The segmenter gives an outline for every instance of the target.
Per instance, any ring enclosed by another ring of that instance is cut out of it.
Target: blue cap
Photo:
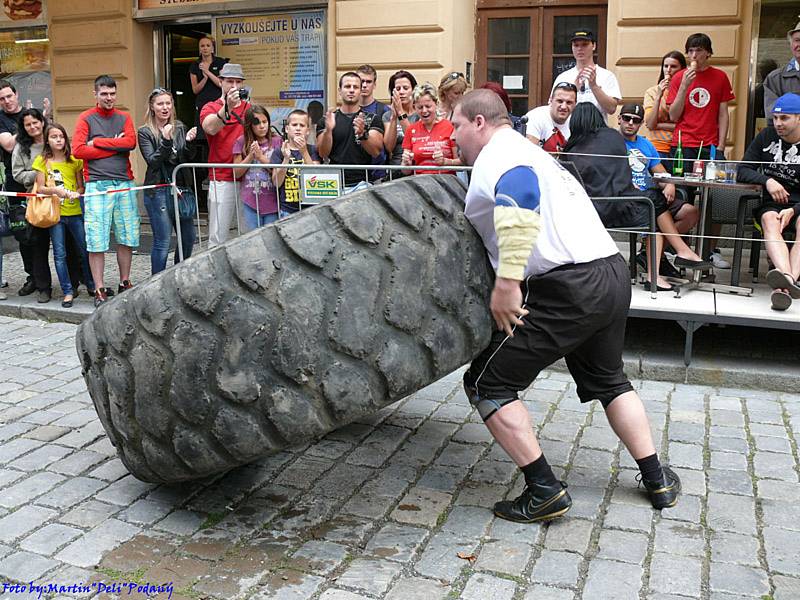
[[[772,110],[773,113],[788,114],[800,114],[800,95],[793,93],[786,93],[777,99]]]

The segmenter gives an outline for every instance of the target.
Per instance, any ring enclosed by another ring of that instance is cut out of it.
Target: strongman
[[[557,480],[538,443],[527,410],[517,395],[529,386],[541,370],[564,356],[581,402],[600,400],[611,426],[637,462],[645,489],[656,510],[676,505],[681,481],[670,468],[660,465],[643,405],[623,370],[622,352],[630,295],[630,282],[627,267],[584,190],[552,157],[513,131],[502,100],[490,90],[477,90],[465,95],[454,111],[455,137],[465,162],[474,166],[466,199],[465,214],[482,238],[497,276],[491,298],[491,311],[497,326],[490,343],[464,375],[465,391],[497,441],[520,468],[527,484],[519,498],[494,504],[495,515],[516,522],[533,522],[557,517],[567,512],[572,504],[564,482]]]

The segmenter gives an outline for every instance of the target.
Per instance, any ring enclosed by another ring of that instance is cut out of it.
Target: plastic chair
[[[734,252],[731,277],[731,285],[738,286],[740,280],[741,262],[744,243],[743,239],[747,213],[750,213],[762,203],[762,195],[751,191],[741,190],[712,189],[710,193],[711,213],[711,222],[736,225],[735,233]],[[751,268],[753,265],[753,254],[756,246],[755,229],[751,249]],[[757,262],[752,280],[755,282],[757,278]]]

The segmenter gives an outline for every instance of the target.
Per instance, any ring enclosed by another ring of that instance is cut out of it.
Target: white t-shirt
[[[605,94],[612,98],[621,99],[622,95],[616,76],[611,72],[597,65],[596,68],[596,79],[597,83],[602,89]],[[590,102],[595,105],[602,114],[607,114],[595,97],[590,87],[587,82],[584,86],[584,91],[581,91],[581,85],[578,86],[577,102]],[[566,82],[575,84],[579,71],[577,66],[561,73],[556,79],[551,90],[551,94],[556,85],[561,82]]]
[[[567,141],[570,135],[569,122],[569,116],[563,125],[555,123],[551,117],[549,105],[545,105],[534,108],[526,114],[528,118],[526,134],[539,139],[542,144],[553,134],[554,129],[558,129]]]
[[[533,170],[538,180],[539,194],[540,233],[525,270],[525,276],[542,274],[564,264],[584,263],[617,254],[619,250],[601,222],[594,206],[583,188],[554,158],[509,127],[504,127],[496,131],[489,142],[481,151],[475,162],[465,204],[465,214],[483,240],[493,268],[497,271],[499,260],[498,243],[494,224],[495,190],[498,182],[503,175],[516,167],[527,166]]]

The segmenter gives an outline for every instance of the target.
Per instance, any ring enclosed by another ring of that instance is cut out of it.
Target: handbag
[[[37,196],[28,197],[25,218],[31,225],[41,228],[48,228],[53,226],[60,221],[60,211],[61,203],[60,198],[54,195],[46,196]],[[32,193],[36,195],[38,186],[34,183]]]
[[[182,187],[178,187],[179,194],[178,199],[179,218],[182,220],[193,219],[196,215],[196,198],[194,192],[191,188]],[[167,202],[167,206],[170,217],[174,220],[174,202],[171,196]]]

